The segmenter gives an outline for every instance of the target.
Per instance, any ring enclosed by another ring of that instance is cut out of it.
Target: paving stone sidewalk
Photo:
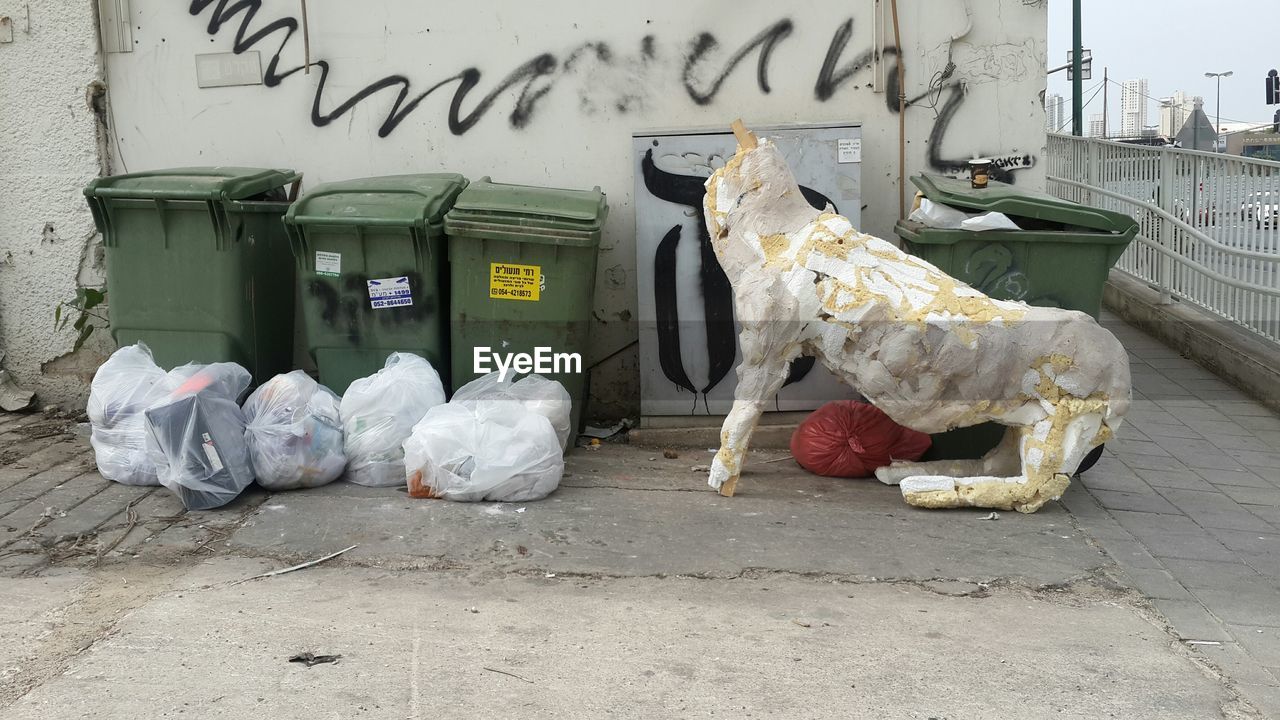
[[[1135,327],[1108,315],[1103,321],[1129,350],[1134,384],[1134,403],[1127,422],[1107,448],[1102,459],[1062,501],[1084,529],[1167,618],[1183,640],[1197,644],[1211,660],[1239,682],[1246,695],[1269,716],[1280,717],[1280,416]]]

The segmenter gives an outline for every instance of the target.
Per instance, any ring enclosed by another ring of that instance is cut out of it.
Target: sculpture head
[[[786,161],[775,144],[766,139],[756,140],[753,135],[745,142],[740,134],[737,154],[721,169],[716,171],[707,181],[704,208],[707,226],[715,249],[722,262],[732,243],[759,242],[760,238],[792,233],[814,220],[820,213],[806,201]]]

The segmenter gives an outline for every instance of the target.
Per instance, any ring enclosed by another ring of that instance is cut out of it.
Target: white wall
[[[262,0],[253,12],[217,19],[222,0],[132,0],[134,52],[107,55],[108,82],[114,115],[112,146],[116,172],[195,164],[269,165],[303,170],[309,184],[350,177],[409,172],[453,171],[505,181],[567,187],[602,186],[613,206],[599,263],[593,357],[610,358],[593,377],[593,395],[618,410],[638,407],[634,348],[622,351],[636,339],[631,133],[650,129],[724,125],[739,115],[750,124],[849,121],[864,122],[863,189],[865,230],[889,237],[899,209],[896,185],[898,143],[892,27],[874,0],[696,2],[669,0],[634,3],[549,0],[530,4],[485,0],[449,5],[408,0],[367,3],[309,2],[311,58],[326,65],[287,75],[278,84],[199,89],[195,72],[196,53],[259,51],[264,68],[278,56],[277,76],[304,63],[298,0]],[[908,98],[919,98],[907,114],[908,173],[943,170],[976,155],[1039,159],[1044,147],[1045,0],[899,0]],[[1036,167],[1015,171],[1018,184],[1039,188],[1044,174]],[[951,57],[957,68],[932,95],[927,92]],[[765,92],[757,60],[771,46]],[[473,77],[474,88],[462,95],[460,85]],[[824,75],[828,51],[838,53]],[[891,48],[878,63],[880,43]]]
[[[55,304],[74,297],[77,284],[101,285],[100,248],[81,189],[101,173],[97,120],[87,97],[101,75],[94,4],[91,0],[0,0],[0,14],[13,18],[13,42],[0,44],[0,346],[7,354],[4,364],[22,385],[37,392],[42,402],[83,402],[94,367],[104,357],[93,349],[70,358],[74,332],[53,333]]]

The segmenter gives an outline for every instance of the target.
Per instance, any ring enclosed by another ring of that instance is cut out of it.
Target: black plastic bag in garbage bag
[[[173,372],[187,378],[171,395],[171,399],[145,411],[148,452],[155,462],[160,483],[176,493],[188,510],[205,510],[220,507],[235,499],[255,479],[245,438],[246,419],[236,401],[250,383],[249,371],[231,362],[204,366],[187,366]]]

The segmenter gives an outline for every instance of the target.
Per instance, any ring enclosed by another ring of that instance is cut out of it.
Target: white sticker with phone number
[[[315,251],[315,268],[317,275],[329,277],[339,277],[341,273],[341,254],[335,252]]]
[[[367,281],[369,297],[372,309],[380,309],[411,306],[413,303],[409,281],[407,277],[390,278]]]

